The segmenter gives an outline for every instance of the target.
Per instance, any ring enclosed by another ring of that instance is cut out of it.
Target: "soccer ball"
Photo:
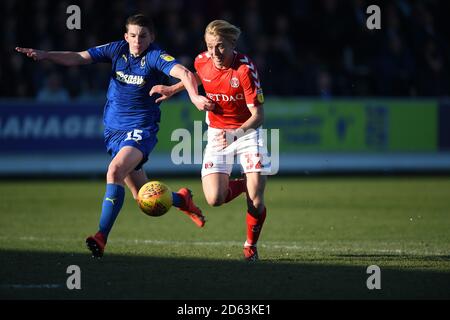
[[[164,214],[169,211],[172,205],[172,194],[171,190],[168,186],[161,182],[157,181],[150,181],[141,187],[138,193],[138,204],[140,208],[145,214],[156,217]]]

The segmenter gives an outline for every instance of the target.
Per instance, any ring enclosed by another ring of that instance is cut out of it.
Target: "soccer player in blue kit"
[[[197,83],[194,75],[171,56],[154,44],[155,33],[152,21],[140,13],[129,17],[126,21],[126,32],[123,40],[95,47],[82,52],[60,51],[46,51],[17,47],[16,51],[23,53],[37,61],[46,60],[62,65],[73,66],[101,62],[112,62],[111,78],[107,94],[107,100],[104,110],[104,135],[107,151],[112,157],[106,176],[106,191],[104,196],[98,232],[86,239],[86,244],[94,257],[102,257],[109,233],[122,207],[125,193],[124,186],[126,184],[136,200],[139,190],[148,180],[142,166],[157,143],[157,133],[159,129],[160,109],[155,97],[149,92],[152,87],[162,83],[163,73],[179,79],[187,89],[192,103],[200,110],[212,110],[215,104],[207,98],[198,94]],[[204,227],[205,221],[202,211],[193,203],[191,191],[182,187],[177,193],[173,192],[173,204],[190,217],[197,226]]]

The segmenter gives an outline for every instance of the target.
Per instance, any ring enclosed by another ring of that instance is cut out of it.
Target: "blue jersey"
[[[160,118],[160,114],[159,103],[155,103],[156,97],[149,96],[150,89],[155,85],[162,84],[163,73],[169,75],[170,71],[178,62],[164,51],[160,49],[157,45],[153,44],[138,57],[133,57],[130,52],[128,43],[123,40],[92,48],[87,50],[94,62],[112,62],[112,67],[111,78],[107,94],[107,101],[104,112],[104,122],[105,128],[120,130],[126,130],[138,128],[150,128],[156,125]]]

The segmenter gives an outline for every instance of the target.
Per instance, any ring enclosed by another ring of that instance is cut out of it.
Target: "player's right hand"
[[[228,145],[226,129],[221,131],[217,132],[213,138],[212,139],[212,148],[217,151],[219,151],[224,150]]]
[[[29,57],[36,61],[39,61],[45,59],[46,57],[47,52],[46,51],[29,48],[25,48],[17,47],[15,49],[16,51],[27,55],[27,57]]]

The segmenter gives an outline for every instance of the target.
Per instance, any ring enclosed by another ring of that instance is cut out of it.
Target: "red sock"
[[[234,180],[230,180],[229,183],[228,194],[225,200],[225,204],[229,202],[238,196],[246,190],[246,183],[245,179],[236,179]]]
[[[262,214],[256,217],[247,212],[246,220],[247,224],[247,238],[246,243],[252,245],[256,245],[263,225],[266,217],[266,209],[265,207],[262,213]]]

